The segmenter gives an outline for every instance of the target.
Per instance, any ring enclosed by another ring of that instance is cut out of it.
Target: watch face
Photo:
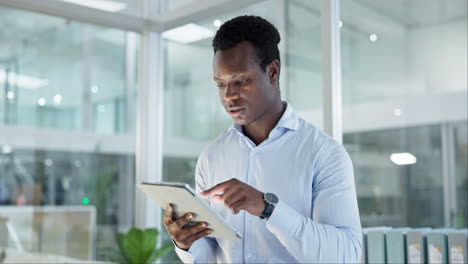
[[[265,199],[268,203],[275,204],[278,202],[278,199],[276,195],[272,193],[266,193],[265,195]]]

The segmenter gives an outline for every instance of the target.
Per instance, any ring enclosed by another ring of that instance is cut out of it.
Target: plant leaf
[[[155,249],[157,241],[158,231],[157,229],[146,229],[143,233],[143,238],[141,242],[141,246],[142,258],[143,262],[146,262],[151,255],[152,253]]]
[[[152,263],[156,260],[163,257],[169,253],[170,251],[174,250],[174,246],[172,242],[167,242],[160,247],[161,248],[155,249],[152,253],[152,254],[146,262],[147,264]]]
[[[141,244],[143,237],[143,232],[141,229],[135,228],[131,228],[133,229],[130,229],[125,237],[124,242],[124,247],[125,251],[131,262],[132,263],[142,263],[146,260],[143,257]]]

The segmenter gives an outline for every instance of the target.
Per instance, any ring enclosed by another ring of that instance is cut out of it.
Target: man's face
[[[248,125],[262,118],[269,110],[279,95],[279,93],[275,85],[277,81],[278,71],[275,75],[270,69],[271,64],[267,67],[266,72],[262,70],[258,62],[253,45],[249,41],[244,41],[231,48],[226,50],[216,52],[214,58],[214,79],[217,84],[219,91],[220,100],[228,114],[230,114],[236,124],[241,125]],[[274,70],[279,71],[276,67]]]

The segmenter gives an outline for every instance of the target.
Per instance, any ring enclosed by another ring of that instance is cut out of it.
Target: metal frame
[[[144,181],[149,182],[154,182],[161,181],[163,177],[163,108],[163,70],[164,54],[162,37],[157,33],[145,30],[142,35],[139,62],[139,77],[140,83],[138,100],[136,162],[136,182]],[[148,197],[138,190],[135,191],[135,225],[140,228],[153,227],[160,229],[161,223],[161,211]],[[156,2],[151,0],[143,0],[142,11],[143,17],[155,16],[161,12],[162,6],[156,4]]]
[[[61,17],[86,23],[121,29],[123,30],[137,32],[142,32],[147,22],[140,17],[105,11],[61,1],[55,0],[0,0],[0,6],[15,8]]]
[[[321,0],[321,10],[320,14],[321,32],[322,64],[323,88],[323,127],[326,133],[333,137],[337,141],[342,143],[343,132],[342,129],[342,105],[341,70],[340,41],[339,16],[339,0]]]
[[[443,207],[444,215],[444,227],[451,227],[455,226],[456,217],[457,209],[457,190],[456,186],[455,163],[455,152],[454,125],[446,123],[441,125],[441,137],[442,159],[443,192],[444,208]]]

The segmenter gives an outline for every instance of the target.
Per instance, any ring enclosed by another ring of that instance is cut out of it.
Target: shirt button
[[[248,253],[247,256],[249,258],[253,257],[252,256],[252,254]]]

